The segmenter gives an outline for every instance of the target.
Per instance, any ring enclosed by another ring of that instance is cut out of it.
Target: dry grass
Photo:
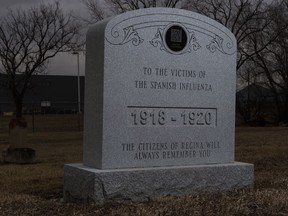
[[[169,196],[160,198],[149,202],[138,204],[107,205],[100,207],[93,204],[82,204],[64,203],[62,199],[63,177],[63,165],[67,163],[82,162],[82,133],[77,131],[77,127],[71,131],[71,127],[58,129],[59,125],[63,126],[69,117],[62,118],[58,116],[56,122],[49,119],[49,124],[45,124],[46,132],[29,133],[30,146],[36,149],[38,163],[31,165],[14,165],[0,164],[0,215],[52,215],[102,215],[132,215],[172,216],[199,215],[254,215],[288,215],[288,128],[237,128],[236,135],[236,160],[255,164],[255,190],[241,190],[224,193],[207,193],[195,195],[188,195],[179,197]],[[8,134],[0,130],[0,150],[8,146]],[[0,128],[4,128],[3,125],[8,121],[2,118],[0,120]],[[73,116],[69,118],[78,118]]]

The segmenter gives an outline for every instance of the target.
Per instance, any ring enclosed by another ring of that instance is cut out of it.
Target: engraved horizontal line
[[[162,109],[197,109],[212,110],[216,110],[217,112],[217,108],[213,108],[201,107],[171,107],[155,106],[127,106],[127,108],[147,108]]]

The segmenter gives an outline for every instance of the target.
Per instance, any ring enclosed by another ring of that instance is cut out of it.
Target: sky
[[[49,65],[46,72],[49,75],[77,75],[78,71],[77,62],[77,55],[70,54],[66,53],[59,53],[55,58],[49,61]],[[0,16],[5,16],[8,8],[13,10],[18,9],[22,9],[24,10],[38,5],[42,2],[47,3],[54,3],[56,0],[0,0]],[[80,0],[58,0],[62,9],[67,12],[72,10],[76,15],[81,16],[85,16],[87,13],[85,6]],[[85,59],[84,55],[79,55],[80,69],[80,75],[84,75],[85,71],[85,67],[84,65]]]

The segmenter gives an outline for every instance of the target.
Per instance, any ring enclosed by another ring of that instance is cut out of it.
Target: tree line
[[[82,0],[90,17],[80,18],[70,13],[64,13],[58,2],[51,4],[42,4],[38,7],[34,7],[24,11],[9,11],[7,16],[0,18],[0,57],[1,65],[0,72],[6,75],[9,87],[13,95],[16,108],[16,114],[18,118],[22,118],[22,102],[26,91],[29,87],[29,81],[32,75],[43,73],[50,59],[54,57],[58,52],[78,50],[84,45],[81,29],[85,25],[95,23],[107,17],[133,10],[144,8],[159,7],[181,8],[199,13],[209,17],[221,23],[233,32],[237,40],[238,51],[237,62],[237,72],[238,82],[242,82],[243,86],[254,84],[262,86],[270,90],[274,118],[276,122],[288,122],[288,0],[276,0],[270,1],[262,0],[138,0]],[[263,113],[260,103],[250,102],[248,92],[248,100],[244,103],[237,103],[237,107],[246,122]]]

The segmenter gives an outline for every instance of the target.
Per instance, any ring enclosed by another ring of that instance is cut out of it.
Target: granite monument
[[[98,203],[127,200],[138,201],[169,194],[177,195],[202,191],[220,191],[253,186],[253,165],[234,161],[236,61],[237,45],[234,35],[225,27],[211,19],[193,12],[177,9],[156,8],[152,9],[143,9],[126,13],[100,22],[88,30],[87,43],[85,94],[85,119],[83,164],[71,164],[65,166],[64,199],[92,200]]]

